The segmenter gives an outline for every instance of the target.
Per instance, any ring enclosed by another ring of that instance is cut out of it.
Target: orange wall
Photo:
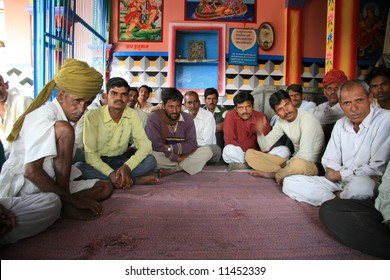
[[[327,0],[305,0],[305,4],[303,12],[303,57],[314,58],[325,58],[326,48],[326,26],[327,22],[326,18],[327,8]]]
[[[327,0],[306,0],[305,3],[303,17],[303,28],[304,44],[303,57],[318,58],[324,58],[325,54],[326,14]],[[154,43],[146,42],[118,42],[118,1],[113,1],[112,9],[111,36],[111,42],[114,43],[115,51],[130,51],[135,49],[128,47],[131,45],[145,44],[148,46],[142,51],[151,52],[168,52],[169,34],[169,22],[192,22],[190,21],[185,21],[185,1],[179,1],[165,0],[163,8],[163,41]],[[256,23],[226,22],[227,34],[228,35],[230,28],[253,28],[257,29],[261,23],[266,21],[271,23],[274,28],[275,36],[275,42],[273,48],[268,51],[259,50],[260,55],[284,55],[285,41],[285,0],[257,0],[257,19]],[[227,40],[226,45],[228,48],[228,36],[226,35]],[[200,21],[191,21],[195,23]]]
[[[30,6],[30,0],[4,0],[6,33],[6,38],[5,42],[7,49],[7,59],[10,59],[7,62],[14,64],[27,64],[31,63],[32,51],[31,25],[30,18],[30,14],[26,11],[25,6]]]

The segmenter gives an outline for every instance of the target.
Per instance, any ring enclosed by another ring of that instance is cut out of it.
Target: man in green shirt
[[[85,116],[83,137],[84,149],[86,163],[80,162],[75,165],[83,172],[81,179],[91,179],[110,180],[117,189],[128,189],[134,184],[159,184],[159,179],[152,175],[145,175],[156,167],[156,161],[152,153],[152,146],[150,141],[146,135],[142,124],[136,112],[128,107],[129,97],[129,85],[123,78],[115,77],[108,81],[106,87],[108,98],[108,104],[97,109],[89,111]],[[136,150],[135,153],[131,155],[127,152],[130,143]]]

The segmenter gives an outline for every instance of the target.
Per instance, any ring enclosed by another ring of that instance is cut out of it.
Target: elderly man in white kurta
[[[279,146],[274,148],[268,153],[258,151],[251,149],[247,150],[246,155],[246,160],[249,166],[255,170],[250,172],[250,175],[257,177],[274,178],[279,185],[285,177],[295,174],[318,175],[318,169],[316,163],[319,163],[324,147],[324,134],[318,120],[310,113],[296,108],[291,101],[288,93],[282,89],[270,96],[270,105],[279,117],[272,130],[265,136],[260,132],[257,137],[259,145],[262,151],[269,151],[276,142],[285,134],[293,142],[295,152],[291,159],[281,156],[280,149],[283,148],[288,149],[284,146]],[[262,127],[257,129],[261,131]]]
[[[221,149],[216,143],[216,136],[215,134],[216,124],[212,113],[200,107],[200,102],[199,97],[197,93],[193,91],[189,91],[185,93],[184,98],[185,112],[190,114],[194,121],[196,132],[197,142],[199,147],[205,146],[209,146],[213,153],[213,157],[208,162],[219,162],[221,158]]]
[[[346,116],[338,121],[334,128],[328,145],[322,159],[322,163],[326,172],[325,177],[311,176],[292,176],[285,179],[283,187],[283,192],[295,200],[305,202],[317,206],[328,200],[333,199],[338,195],[342,198],[366,199],[374,196],[375,182],[369,178],[376,178],[383,175],[390,156],[390,112],[370,105],[368,85],[364,81],[354,80],[344,83],[341,87],[339,93],[341,106]]]
[[[80,171],[71,165],[75,147],[75,134],[74,129],[75,125],[101,88],[103,80],[101,74],[84,62],[68,58],[51,82],[47,83],[28,109],[15,124],[7,140],[14,141],[9,159],[4,163],[0,177],[0,197],[23,197],[27,195],[41,193],[54,193],[62,199],[62,209],[65,217],[76,219],[90,219],[98,217],[102,212],[102,207],[100,201],[110,197],[112,190],[112,185],[108,182],[103,182],[95,180],[73,181],[81,175]],[[51,102],[41,106],[51,95],[54,89],[58,87],[57,97]]]
[[[6,158],[7,158],[11,150],[11,145],[6,139],[11,131],[14,124],[19,117],[28,107],[31,104],[32,100],[31,98],[23,95],[15,94],[10,94],[8,91],[8,82],[4,81],[4,79],[0,74],[0,139],[3,145]]]

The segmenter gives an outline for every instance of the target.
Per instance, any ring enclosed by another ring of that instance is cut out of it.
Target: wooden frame
[[[210,21],[217,21],[222,22],[222,21],[245,22],[256,22],[256,10],[257,0],[235,0],[225,1],[223,0],[219,1],[201,0],[197,1],[191,0],[185,0],[185,20]]]
[[[163,0],[119,0],[118,23],[119,28],[118,41],[130,41],[134,42],[141,41],[155,42],[162,41],[163,5]]]

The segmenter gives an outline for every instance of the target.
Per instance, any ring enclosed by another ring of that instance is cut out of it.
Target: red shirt
[[[255,130],[255,125],[258,121],[262,121],[265,116],[266,124],[263,131],[263,135],[267,135],[271,129],[269,121],[267,117],[263,112],[259,112],[254,110],[250,119],[246,120],[241,119],[235,110],[236,109],[232,109],[227,112],[224,122],[223,130],[224,134],[224,138],[225,146],[229,144],[241,147],[245,153],[248,149],[253,149],[260,150],[257,141],[257,136]]]

